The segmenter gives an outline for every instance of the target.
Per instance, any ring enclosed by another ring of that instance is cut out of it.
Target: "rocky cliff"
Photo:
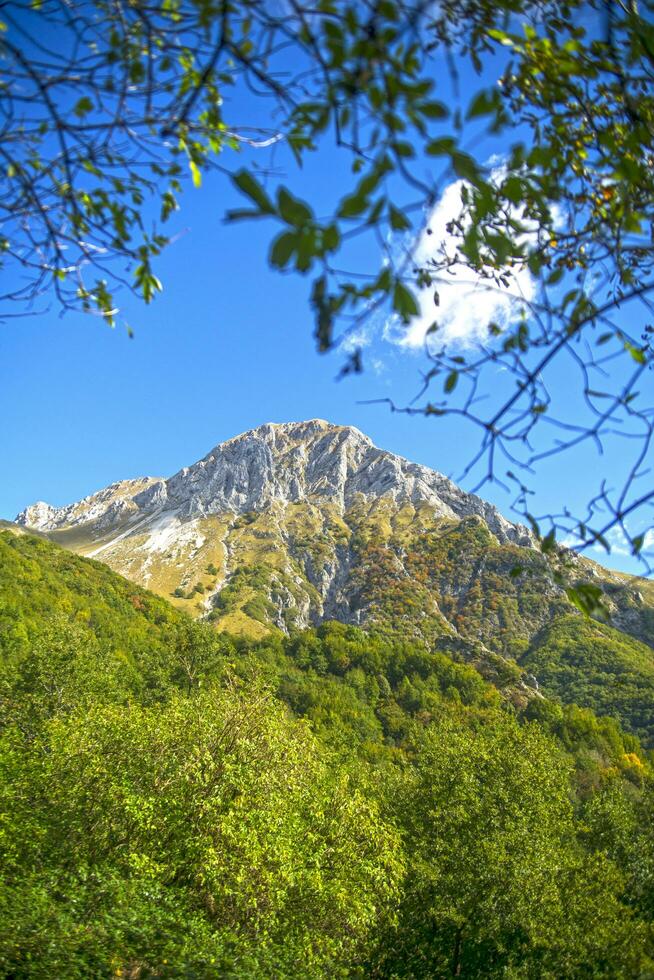
[[[332,425],[316,418],[307,422],[263,425],[216,446],[205,458],[167,479],[148,478],[119,482],[74,504],[57,509],[42,501],[29,506],[16,518],[16,522],[45,532],[90,523],[103,528],[127,518],[134,520],[170,511],[182,520],[226,513],[240,514],[266,510],[274,504],[327,503],[335,505],[341,514],[349,510],[358,499],[374,500],[387,499],[397,504],[427,505],[440,517],[458,519],[475,515],[482,518],[498,540],[530,545],[528,529],[506,521],[496,508],[472,494],[465,493],[442,474],[375,447],[369,438],[354,427]]]
[[[421,635],[436,642],[518,658],[527,650],[534,637],[557,616],[573,612],[561,581],[553,581],[551,562],[540,553],[528,529],[506,520],[494,506],[462,490],[441,474],[376,447],[358,429],[312,420],[298,423],[267,424],[218,445],[201,460],[166,479],[149,477],[119,482],[76,503],[58,509],[39,501],[18,515],[16,523],[43,533],[76,552],[101,560],[129,578],[165,596],[194,615],[211,619],[220,628],[257,637],[275,628],[287,631],[329,618]],[[652,641],[649,612],[622,580],[592,564],[568,558],[566,575],[601,582],[617,624],[647,642]]]

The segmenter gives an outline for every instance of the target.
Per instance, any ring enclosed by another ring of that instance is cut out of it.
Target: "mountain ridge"
[[[266,423],[216,445],[200,460],[167,478],[146,477],[116,482],[76,502],[57,509],[40,500],[24,509],[15,519],[18,524],[45,532],[99,520],[101,527],[125,518],[154,512],[175,511],[183,518],[226,512],[241,514],[264,509],[275,501],[294,504],[317,496],[337,502],[342,511],[350,507],[359,493],[366,497],[392,496],[396,503],[425,503],[437,509],[442,517],[460,518],[476,514],[484,519],[498,539],[526,545],[533,544],[529,529],[505,519],[498,509],[475,495],[464,492],[441,473],[374,446],[370,439],[354,426],[337,426],[319,418],[296,423]]]

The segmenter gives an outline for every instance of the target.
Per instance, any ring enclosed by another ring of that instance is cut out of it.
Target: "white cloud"
[[[508,289],[482,277],[475,277],[463,263],[457,263],[436,283],[418,293],[420,312],[406,327],[395,316],[386,323],[384,334],[386,339],[405,348],[415,349],[424,347],[430,326],[436,321],[440,327],[434,337],[434,344],[439,346],[444,343],[461,348],[471,346],[488,339],[488,324],[494,322],[504,329],[513,320],[524,303],[534,299],[536,292],[536,282],[528,269],[506,270],[505,276],[509,284]],[[447,230],[448,223],[459,217],[462,207],[461,192],[464,181],[459,180],[448,185],[429,216],[424,229],[411,250],[413,261],[419,266],[426,266],[431,258],[439,258],[445,255],[455,258],[457,238]],[[439,306],[434,303],[434,289],[439,293]]]
[[[606,538],[611,550],[611,554],[619,556],[628,557],[633,555],[632,547],[630,542],[625,535],[622,529],[618,526],[614,526],[606,533]],[[643,543],[641,549],[641,553],[649,552],[654,546],[654,528],[649,528],[644,533]],[[592,550],[601,554],[606,554],[606,550],[600,543],[594,545]],[[628,528],[630,534],[635,536],[635,532]]]
[[[358,350],[368,347],[372,343],[374,336],[374,324],[367,323],[346,334],[340,342],[340,349],[348,353],[353,353]]]
[[[613,555],[622,556],[629,556],[632,552],[628,542],[621,528],[615,526],[608,531],[606,535],[606,539]],[[602,544],[596,543],[591,550],[606,555],[606,551]]]

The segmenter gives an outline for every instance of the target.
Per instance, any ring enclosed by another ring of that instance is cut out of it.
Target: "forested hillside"
[[[515,677],[494,685],[468,662],[424,642],[328,621],[317,629],[272,633],[258,642],[217,633],[103,567],[33,536],[0,533],[0,646],[2,670],[0,969],[11,977],[322,977],[345,976],[398,977],[643,977],[653,969],[654,860],[652,756],[615,721],[541,696]],[[556,633],[540,638],[541,656],[551,658],[561,637]]]

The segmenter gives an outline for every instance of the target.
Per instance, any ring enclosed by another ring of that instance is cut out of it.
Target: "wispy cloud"
[[[610,529],[605,536],[613,555],[626,557],[632,554],[631,548],[621,528],[616,526]],[[606,549],[598,543],[593,546],[592,550],[600,554],[606,554]]]
[[[616,558],[635,558],[630,538],[626,536],[622,528],[614,525],[604,536],[610,550],[610,555]],[[654,527],[643,531],[643,540],[639,554],[649,559],[654,558]],[[575,534],[571,534],[558,541],[561,545],[574,549],[583,544],[583,540]],[[590,547],[589,552],[597,556],[600,562],[607,557],[607,551],[603,544],[597,542]],[[637,532],[628,528],[629,535],[635,537]]]
[[[527,268],[507,269],[504,274],[508,286],[502,286],[481,277],[473,277],[469,269],[462,263],[455,263],[438,283],[419,292],[418,297],[420,312],[406,327],[395,316],[385,324],[384,335],[386,339],[404,348],[414,349],[423,347],[431,325],[437,321],[438,329],[433,342],[461,348],[473,346],[488,338],[488,324],[493,322],[504,328],[513,320],[524,303],[534,299],[536,292],[536,282]],[[423,230],[410,250],[416,266],[426,266],[432,258],[438,259],[445,256],[455,259],[457,252],[457,238],[448,229],[449,223],[458,218],[462,210],[461,193],[464,182],[459,180],[448,185],[430,214]],[[434,289],[438,290],[439,304],[434,303]]]
[[[348,354],[370,346],[374,339],[375,333],[375,326],[374,322],[366,323],[346,334],[340,342],[340,349]]]
[[[631,556],[633,553],[631,544],[620,527],[615,526],[607,532],[606,538],[611,549],[611,553],[618,556]],[[641,549],[641,553],[645,553],[651,551],[654,547],[654,528],[649,528],[644,533],[643,543]],[[602,545],[598,543],[593,546],[594,551],[605,554],[605,550]],[[636,534],[630,530],[629,534]]]

